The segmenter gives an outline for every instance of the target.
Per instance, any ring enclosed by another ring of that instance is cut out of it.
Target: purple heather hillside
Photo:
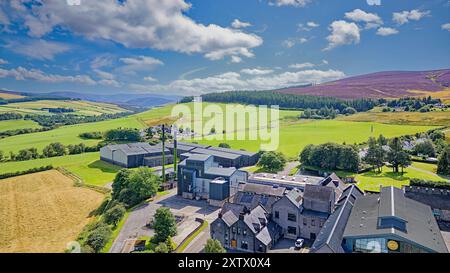
[[[295,88],[289,88],[277,91],[279,92],[293,94],[302,94],[322,96],[330,96],[348,99],[363,98],[395,98],[407,96],[418,95],[409,91],[415,91],[436,92],[441,91],[450,86],[450,69],[440,70],[415,72],[403,71],[382,72],[352,77],[336,81],[320,84],[315,86]]]

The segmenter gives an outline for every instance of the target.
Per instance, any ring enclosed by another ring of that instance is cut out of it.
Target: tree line
[[[310,144],[305,147],[301,152],[299,156],[299,161],[303,164],[309,166],[315,167],[326,170],[341,170],[346,171],[357,172],[359,169],[360,160],[357,147],[353,145],[349,145],[333,143],[327,143],[323,144],[317,145]]]
[[[319,109],[325,107],[332,108],[343,112],[347,107],[351,107],[360,112],[367,111],[380,104],[378,100],[366,99],[345,100],[332,97],[323,97],[307,95],[299,95],[285,94],[272,91],[228,91],[230,92],[217,93],[213,93],[202,95],[202,100],[208,102],[231,103],[238,103],[260,105],[278,105],[282,108],[291,109]],[[193,97],[186,97],[179,101],[182,102],[189,102],[193,100]]]

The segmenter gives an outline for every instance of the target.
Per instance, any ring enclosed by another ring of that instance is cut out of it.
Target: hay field
[[[66,248],[67,243],[73,241],[90,219],[90,213],[98,207],[104,198],[103,194],[92,190],[73,186],[73,181],[55,170],[44,172],[6,179],[0,181],[0,252],[27,253],[31,252],[44,253],[63,252]]]

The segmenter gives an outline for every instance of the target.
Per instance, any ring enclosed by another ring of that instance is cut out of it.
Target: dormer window
[[[383,229],[389,228],[393,228],[400,231],[405,232],[407,232],[406,227],[406,221],[397,217],[380,217],[378,221],[378,228]]]

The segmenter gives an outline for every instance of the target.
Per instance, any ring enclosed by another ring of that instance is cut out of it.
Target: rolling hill
[[[437,94],[450,88],[450,69],[442,69],[444,70],[422,71],[418,72],[404,71],[381,72],[347,78],[335,81],[312,86],[302,87],[294,87],[277,90],[275,92],[290,94],[304,95],[328,96],[346,99],[367,98],[396,98],[408,96],[420,96]]]

